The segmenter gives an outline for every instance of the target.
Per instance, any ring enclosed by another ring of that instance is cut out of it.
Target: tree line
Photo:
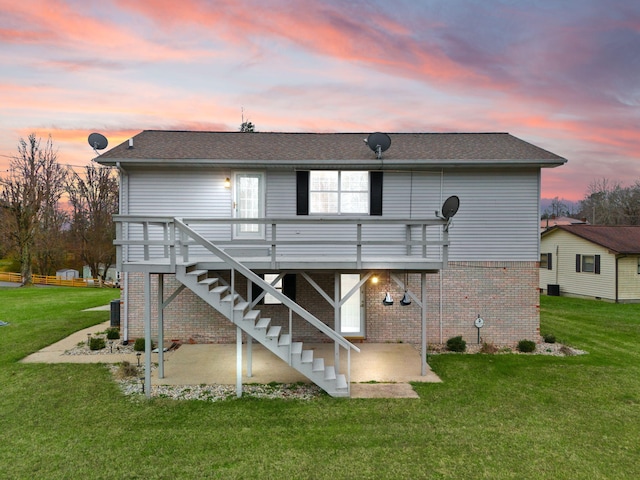
[[[103,281],[109,268],[115,263],[115,249],[113,242],[116,230],[111,216],[118,212],[119,189],[117,177],[110,168],[87,165],[80,174],[59,163],[57,151],[50,136],[45,142],[31,133],[26,140],[21,138],[18,144],[18,153],[11,158],[9,171],[0,178],[0,258],[9,258],[19,265],[22,285],[32,285],[32,274],[53,275],[61,268],[74,267],[80,270],[85,264],[89,267],[92,277]]]
[[[577,207],[569,205],[557,197],[553,199],[550,205],[544,212],[542,218],[547,218],[565,216],[584,219],[593,225],[640,225],[640,180],[629,186],[625,187],[620,183],[603,178],[591,182],[583,199],[579,202]]]

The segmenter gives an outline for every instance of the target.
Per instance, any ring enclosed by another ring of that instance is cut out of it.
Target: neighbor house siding
[[[550,251],[557,252],[557,258],[554,258],[554,268],[558,269],[556,283],[560,285],[560,291],[561,295],[592,297],[615,300],[615,256],[609,253],[607,249],[562,230],[558,230],[547,234],[542,238],[541,251],[545,252]],[[576,255],[600,255],[600,273],[576,272]],[[546,288],[541,279],[540,288]]]
[[[640,276],[638,273],[638,264],[639,258],[636,254],[629,256],[624,256],[618,260],[618,280],[619,288],[618,295],[619,301],[640,301]]]

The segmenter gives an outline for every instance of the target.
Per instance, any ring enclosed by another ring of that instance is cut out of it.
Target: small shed
[[[56,278],[66,280],[70,280],[74,279],[79,278],[79,271],[78,271],[74,269],[63,269],[56,271]]]

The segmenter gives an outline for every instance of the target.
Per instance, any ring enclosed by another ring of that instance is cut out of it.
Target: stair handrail
[[[316,328],[339,344],[347,350],[352,349],[359,353],[360,349],[325,324],[312,314],[278,290],[240,262],[216,246],[211,242],[177,218],[174,218],[174,224],[181,232],[189,236],[195,240],[202,246],[239,272],[254,284],[258,285],[264,290],[276,298],[283,304],[299,315]]]

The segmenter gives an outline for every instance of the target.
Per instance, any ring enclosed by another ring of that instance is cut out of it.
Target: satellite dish
[[[386,134],[377,132],[369,135],[365,142],[377,155],[378,160],[382,158],[382,152],[386,151],[390,147],[391,143],[391,138]]]
[[[88,141],[89,145],[95,150],[102,150],[106,148],[108,144],[107,138],[103,135],[99,133],[93,133],[89,134]]]
[[[442,217],[447,220],[453,217],[457,213],[460,204],[459,197],[455,196],[450,196],[443,204],[441,211]]]

